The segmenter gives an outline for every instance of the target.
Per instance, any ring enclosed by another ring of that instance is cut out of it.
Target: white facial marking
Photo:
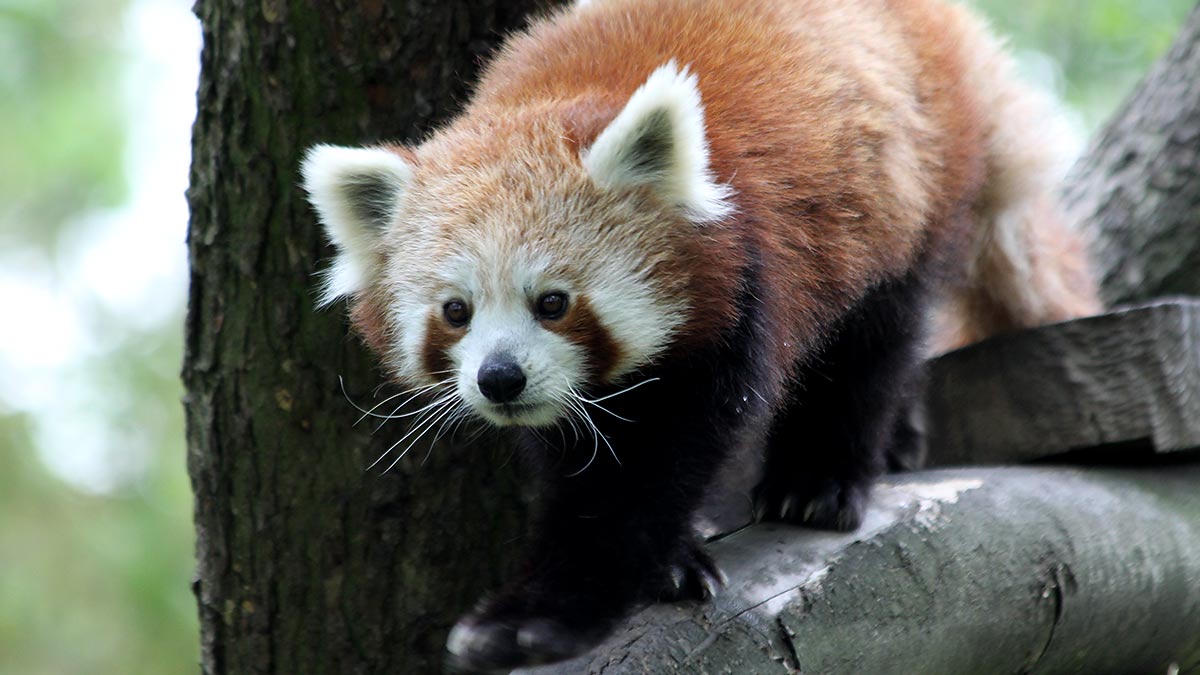
[[[450,358],[457,365],[458,393],[481,416],[498,425],[547,426],[561,418],[570,387],[580,385],[586,374],[586,355],[583,349],[541,323],[533,313],[533,304],[540,295],[552,291],[566,292],[569,298],[578,292],[568,283],[545,274],[545,262],[525,253],[497,249],[485,252],[476,261],[460,256],[444,274],[444,278],[457,280],[457,289],[446,294],[459,293],[468,298],[473,310],[467,332],[449,351]],[[477,381],[478,373],[485,360],[497,353],[506,354],[518,364],[526,378],[524,390],[511,402],[503,404],[491,402],[480,392]]]

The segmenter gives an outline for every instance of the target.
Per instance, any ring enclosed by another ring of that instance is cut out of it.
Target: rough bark
[[[205,40],[189,195],[191,279],[184,369],[190,473],[195,491],[198,576],[195,589],[200,608],[203,673],[425,673],[438,671],[445,635],[456,616],[497,581],[522,532],[522,504],[505,447],[484,441],[469,448],[445,443],[413,449],[412,458],[387,473],[365,469],[404,428],[395,422],[374,438],[338,388],[340,375],[353,399],[367,403],[380,379],[364,350],[350,337],[338,311],[313,311],[314,270],[330,254],[298,187],[297,167],[305,147],[315,142],[355,143],[412,139],[452,112],[485,52],[541,0],[440,0],[307,2],[204,0],[196,4]]]
[[[1072,219],[1097,232],[1096,258],[1103,277],[1103,298],[1110,304],[1140,302],[1160,296],[1182,294],[1200,295],[1200,75],[1200,4],[1192,12],[1168,53],[1155,65],[1077,163],[1067,181],[1065,195]]]

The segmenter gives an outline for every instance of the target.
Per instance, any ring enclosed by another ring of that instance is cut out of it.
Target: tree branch
[[[593,653],[565,664],[516,672],[526,675],[713,673],[776,675],[791,673],[867,673],[1166,672],[1173,663],[1188,673],[1200,663],[1200,463],[1153,467],[1101,468],[1029,467],[924,471],[895,476],[880,485],[862,530],[851,534],[833,534],[780,525],[751,526],[711,545],[711,550],[732,581],[715,603],[650,606]]]
[[[1165,295],[1182,294],[1200,295],[1200,237],[1195,233],[1200,216],[1200,5],[1191,12],[1170,50],[1147,74],[1120,110],[1096,138],[1068,177],[1064,194],[1071,218],[1097,231],[1098,237],[1094,251],[1102,276],[1104,300],[1110,304],[1138,302]]]

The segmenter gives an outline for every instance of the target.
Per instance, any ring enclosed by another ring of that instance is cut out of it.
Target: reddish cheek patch
[[[379,304],[367,296],[354,300],[350,311],[351,325],[368,347],[378,355],[383,355],[387,353],[385,322],[383,313],[379,308]]]
[[[445,377],[445,371],[451,370],[453,366],[448,353],[449,349],[465,334],[465,328],[455,328],[446,323],[438,312],[432,312],[427,319],[424,346],[422,352],[422,366],[430,377],[437,379]]]
[[[546,323],[546,328],[564,337],[585,350],[590,374],[598,381],[604,381],[621,357],[620,348],[607,329],[603,326],[585,298],[581,296],[572,299],[566,316],[559,320]]]

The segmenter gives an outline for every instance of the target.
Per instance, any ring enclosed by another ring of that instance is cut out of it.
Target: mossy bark
[[[444,442],[417,448],[390,472],[365,469],[404,429],[395,421],[373,436],[338,387],[342,377],[351,399],[367,403],[383,379],[362,347],[348,335],[341,311],[314,311],[314,273],[330,253],[298,186],[297,166],[306,147],[315,142],[368,143],[377,140],[412,140],[454,112],[486,53],[530,12],[546,6],[541,0],[344,0],[326,3],[273,0],[201,0],[195,8],[203,24],[204,46],[189,198],[191,279],[184,365],[189,463],[195,494],[198,569],[195,589],[200,608],[203,673],[437,673],[446,634],[457,615],[498,582],[523,530],[523,504],[509,449],[490,438],[468,446]]]

